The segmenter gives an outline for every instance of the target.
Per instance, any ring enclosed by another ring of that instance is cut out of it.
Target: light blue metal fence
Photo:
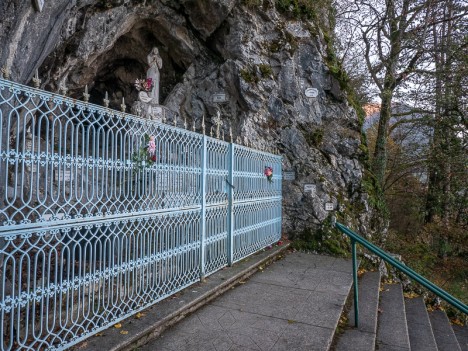
[[[64,349],[180,290],[227,265],[239,260],[278,240],[281,232],[281,157],[185,130],[10,82],[0,78],[0,350],[27,350]],[[273,183],[268,182],[263,173],[265,166],[273,167]],[[148,149],[149,137],[154,144]]]

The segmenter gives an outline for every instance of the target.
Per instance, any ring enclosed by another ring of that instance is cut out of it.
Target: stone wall
[[[1,3],[0,43],[4,49],[0,51],[0,63],[15,81],[28,83],[37,67],[43,80],[42,87],[56,92],[60,84],[66,84],[72,97],[80,98],[85,84],[89,86],[93,102],[101,103],[105,91],[109,91],[112,107],[118,107],[122,97],[130,104],[137,98],[132,85],[135,78],[143,77],[147,68],[146,56],[153,46],[159,47],[163,63],[161,75],[163,104],[180,115],[200,131],[202,116],[206,118],[208,130],[217,111],[221,111],[224,134],[232,126],[235,142],[269,151],[277,148],[284,157],[283,171],[288,171],[290,180],[284,180],[284,232],[293,235],[306,230],[319,228],[330,213],[324,208],[328,202],[362,232],[367,234],[369,218],[367,196],[362,189],[363,166],[360,162],[360,128],[357,116],[325,63],[326,48],[317,25],[311,22],[286,17],[277,11],[273,0],[251,7],[234,0],[163,0],[159,1],[131,0],[74,1],[64,0],[45,0],[43,12],[37,12],[30,2],[8,0]],[[315,185],[315,192],[305,192],[305,185]]]

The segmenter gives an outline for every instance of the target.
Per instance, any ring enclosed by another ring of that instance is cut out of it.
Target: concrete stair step
[[[453,325],[452,328],[453,329],[457,339],[460,347],[462,351],[468,351],[468,325],[464,326]]]
[[[380,312],[376,340],[376,348],[380,351],[396,350],[401,351],[406,350],[410,351],[410,346],[403,293],[401,284],[385,284],[381,295],[379,308]]]
[[[438,351],[437,345],[435,339],[427,310],[422,296],[417,298],[409,299],[405,299],[406,316],[408,328],[411,350],[414,351]]]
[[[433,331],[438,348],[439,351],[461,351],[461,349],[454,331],[447,316],[445,312],[437,310],[429,313],[429,315]]]
[[[337,351],[357,350],[364,351],[371,351],[375,349],[375,343],[377,324],[379,296],[380,280],[380,272],[368,272],[361,277],[358,284],[359,302],[359,328],[347,329],[339,338],[336,347]],[[350,328],[354,326],[354,303],[348,316]]]

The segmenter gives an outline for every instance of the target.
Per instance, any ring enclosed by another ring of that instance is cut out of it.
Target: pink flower
[[[153,87],[153,83],[152,78],[147,78],[145,83],[144,84],[144,88],[146,91],[150,91]]]
[[[136,79],[134,84],[137,90],[140,91],[144,91],[149,92],[153,89],[154,85],[152,78],[148,78],[144,79]]]
[[[268,182],[272,183],[274,181],[272,180],[273,174],[273,168],[268,166],[265,166],[264,173],[264,174],[266,177],[268,181]]]
[[[150,155],[150,156],[154,155],[156,150],[156,146],[154,138],[154,136],[151,136],[148,143],[148,152]]]

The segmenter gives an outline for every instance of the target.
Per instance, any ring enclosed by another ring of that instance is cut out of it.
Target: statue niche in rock
[[[163,111],[159,104],[160,78],[160,73],[159,71],[162,67],[162,60],[159,54],[159,50],[155,46],[147,57],[147,61],[150,66],[146,74],[146,79],[136,79],[135,85],[139,92],[138,96],[139,100],[132,105],[132,112],[139,116],[154,120],[161,120]]]

